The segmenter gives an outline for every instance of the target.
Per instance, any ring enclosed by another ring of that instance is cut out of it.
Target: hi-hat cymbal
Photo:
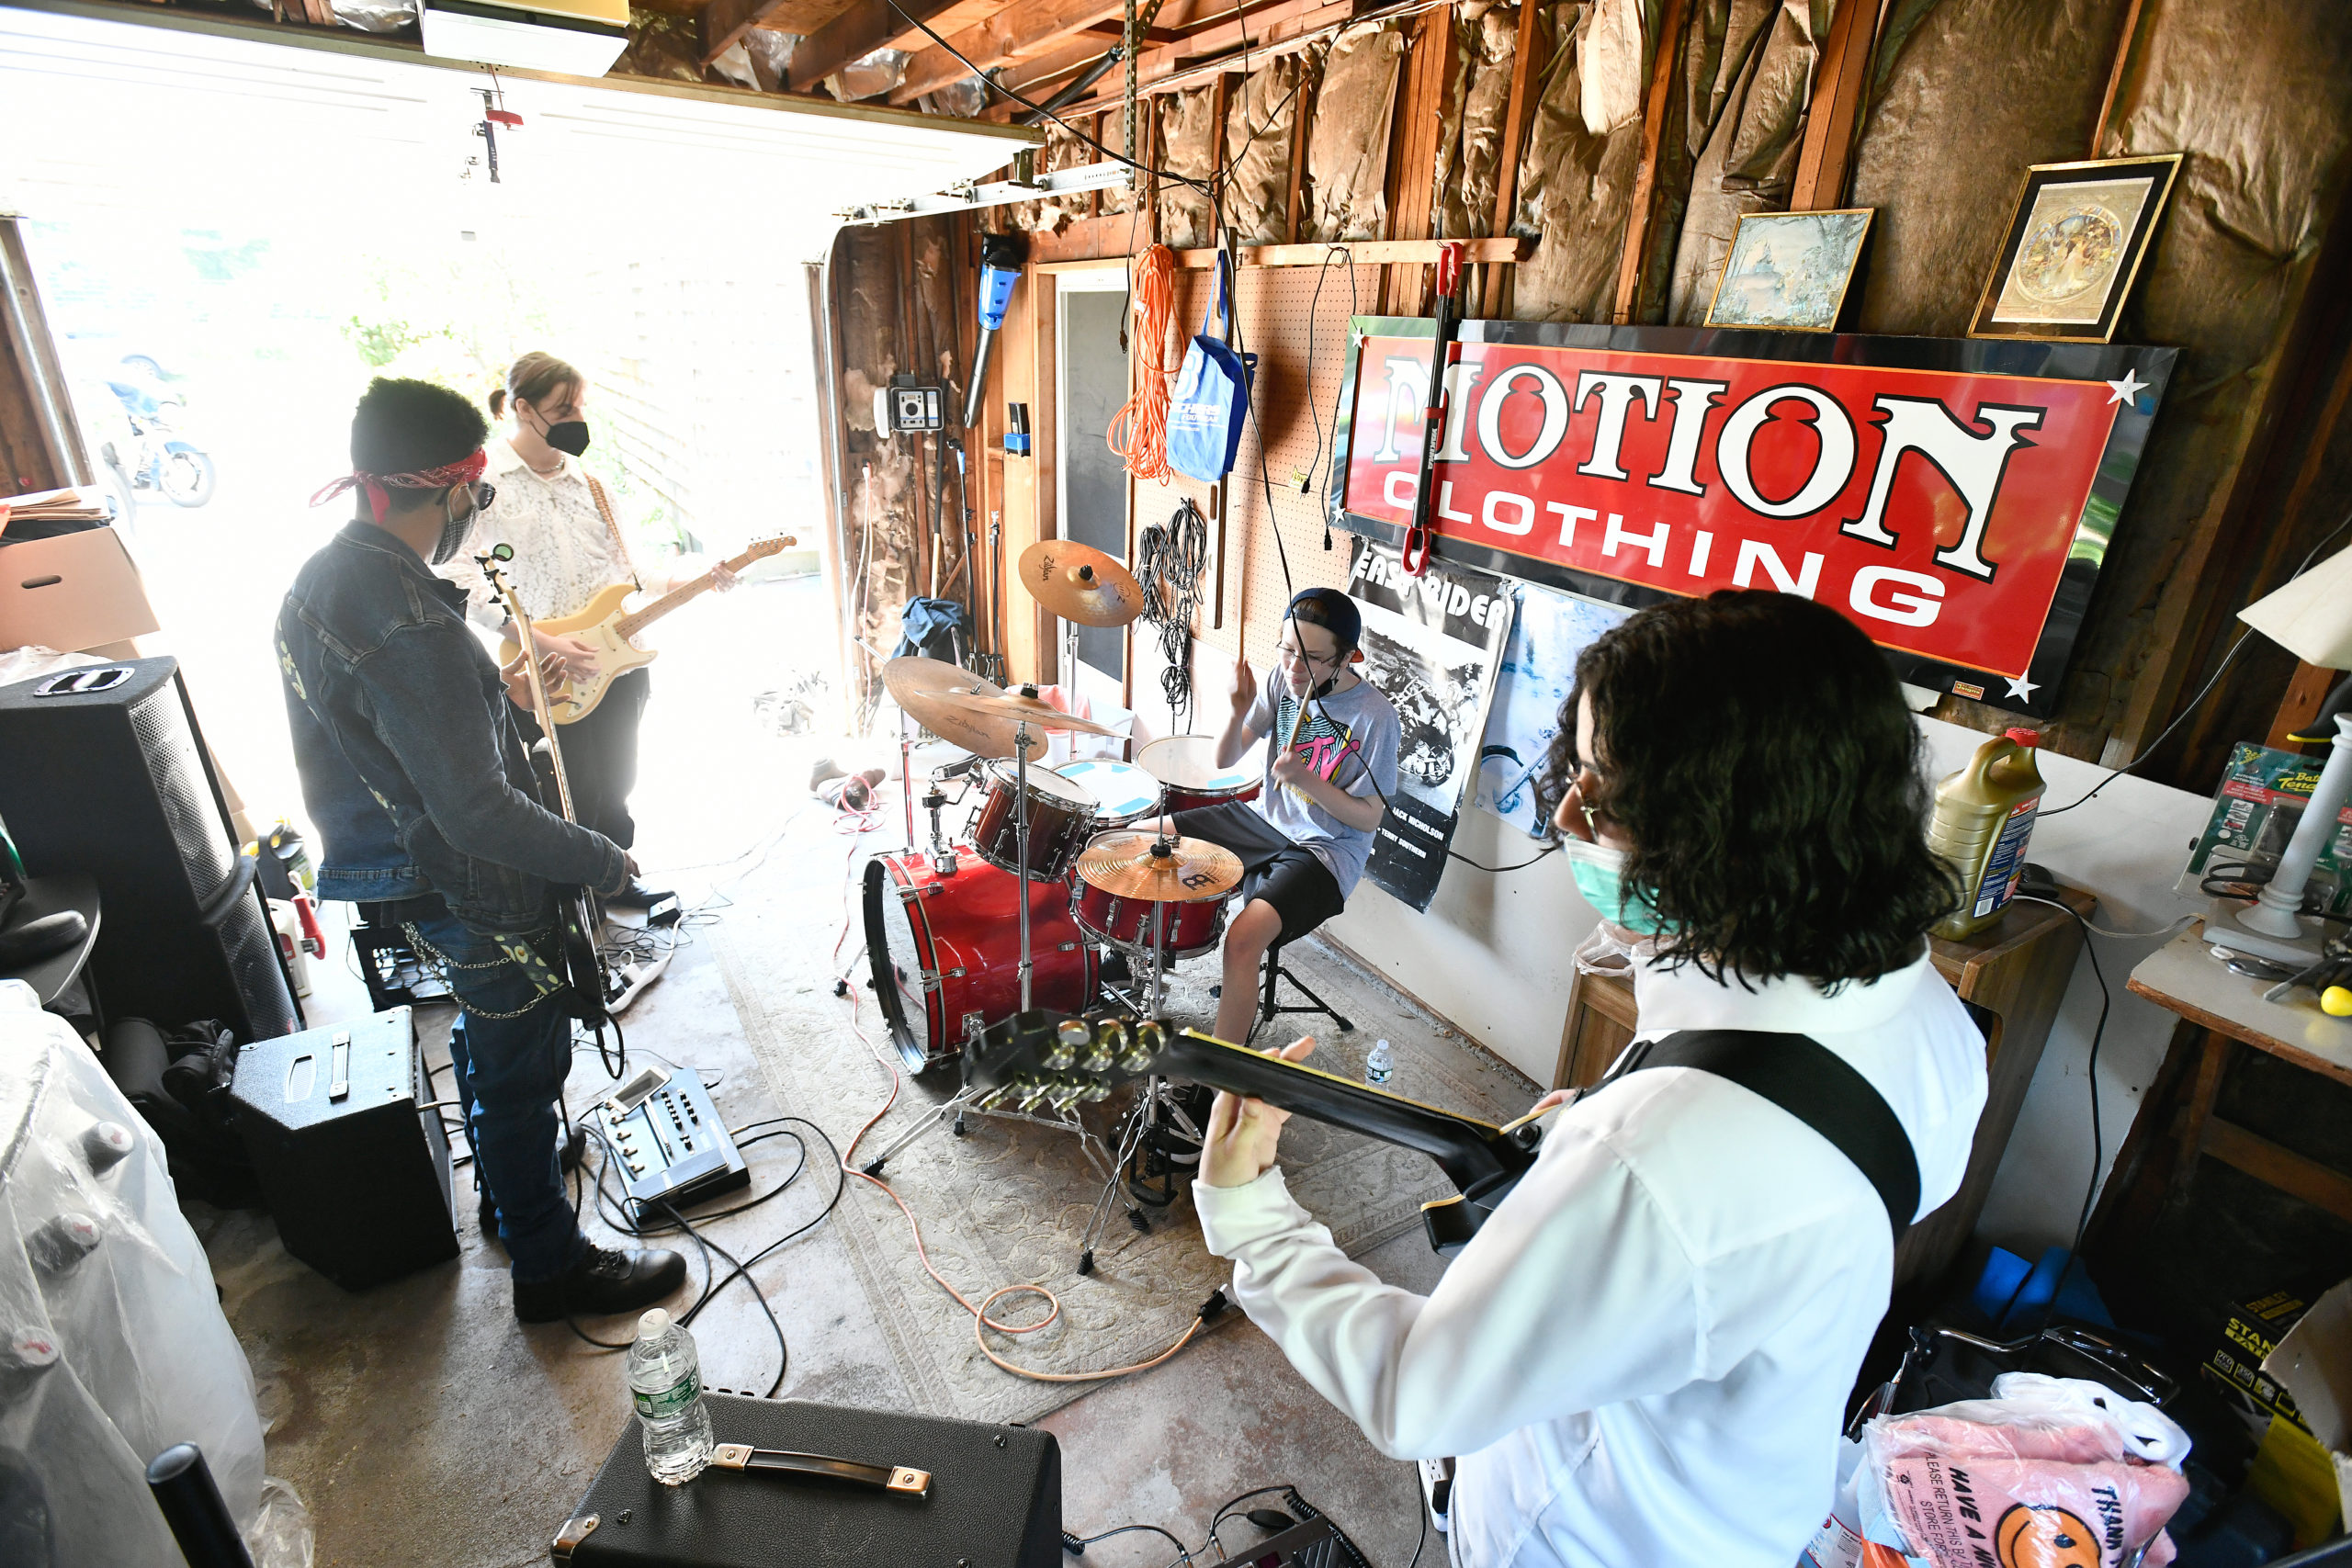
[[[1088,884],[1115,897],[1137,898],[1154,902],[1188,902],[1219,897],[1238,886],[1242,875],[1241,862],[1229,849],[1201,840],[1185,838],[1159,841],[1153,833],[1128,830],[1100,834],[1080,853],[1078,874]]]
[[[1057,617],[1091,626],[1108,627],[1127,625],[1142,614],[1145,597],[1136,579],[1118,560],[1100,550],[1069,539],[1040,540],[1023,550],[1017,562],[1021,582],[1040,604]]]
[[[1011,717],[978,712],[942,701],[947,694],[1004,696],[1003,687],[949,662],[910,656],[890,660],[883,667],[884,684],[904,711],[934,734],[978,755],[1001,759],[1013,755],[1014,723]]]
[[[1063,712],[1035,694],[1035,687],[1008,692],[943,691],[931,694],[926,700],[994,726],[1001,726],[1007,738],[1004,750],[991,754],[1004,756],[1012,755],[1012,727],[1023,723],[1034,729],[1078,732],[1106,736],[1117,733],[1101,724]]]

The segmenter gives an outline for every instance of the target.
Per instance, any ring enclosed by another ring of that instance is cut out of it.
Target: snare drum
[[[1029,813],[1029,869],[1033,879],[1061,881],[1096,829],[1094,798],[1075,783],[1038,765],[1028,769]],[[970,829],[974,852],[991,865],[1017,874],[1020,863],[1014,801],[1018,789],[1015,763],[998,760],[986,764],[990,786]]]
[[[1137,754],[1138,764],[1167,786],[1164,809],[1169,814],[1229,801],[1242,802],[1257,799],[1262,782],[1261,775],[1243,768],[1218,768],[1216,761],[1216,739],[1211,737],[1193,735],[1164,738],[1148,743]]]
[[[1143,898],[1115,897],[1080,879],[1074,883],[1069,902],[1070,913],[1080,930],[1091,938],[1135,955],[1148,956],[1154,944],[1154,917],[1157,912],[1163,929],[1159,937],[1162,955],[1174,960],[1215,949],[1222,938],[1226,905],[1232,892],[1211,898],[1178,903],[1158,903]]]
[[[941,877],[925,855],[878,855],[865,866],[864,912],[873,987],[903,1063],[915,1072],[956,1055],[973,1032],[1011,1018],[1019,1009],[1018,880],[1015,876],[959,850],[957,871]],[[1095,994],[1098,961],[1074,922],[1063,885],[1035,880],[1030,887],[1033,1003],[1061,1013],[1084,1011]]]
[[[1088,758],[1067,763],[1052,771],[1086,791],[1095,801],[1095,832],[1124,828],[1158,813],[1161,790],[1160,781],[1137,764],[1111,760]]]

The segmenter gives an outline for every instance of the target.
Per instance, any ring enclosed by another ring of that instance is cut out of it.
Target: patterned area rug
[[[921,1221],[931,1264],[976,1304],[989,1292],[1012,1282],[1046,1285],[1061,1300],[1060,1320],[1018,1340],[990,1336],[1000,1355],[1036,1369],[1065,1372],[1113,1368],[1149,1359],[1184,1330],[1230,1267],[1207,1252],[1187,1196],[1156,1214],[1147,1233],[1116,1209],[1098,1247],[1094,1272],[1078,1273],[1080,1238],[1104,1183],[1071,1133],[976,1114],[954,1137],[944,1127],[912,1144],[884,1174]],[[861,986],[858,1021],[873,1045],[850,1027],[848,1002],[833,996],[822,940],[813,941],[807,908],[820,903],[770,886],[741,891],[727,920],[709,933],[747,1037],[785,1111],[810,1117],[843,1144],[888,1091],[876,1050],[888,1051],[872,995]],[[882,1193],[853,1181],[834,1218],[905,1382],[932,1415],[986,1421],[1030,1421],[1086,1393],[1091,1383],[1037,1383],[995,1367],[975,1345],[972,1317],[925,1274],[906,1221]],[[1489,1120],[1505,1120],[1525,1109],[1532,1091],[1508,1069],[1351,962],[1310,940],[1286,951],[1287,963],[1358,1027],[1336,1035],[1323,1020],[1284,1019],[1271,1037],[1284,1041],[1326,1024],[1315,1062],[1328,1070],[1360,1076],[1363,1055],[1380,1034],[1392,1040],[1399,1093]],[[1299,1118],[1283,1133],[1283,1161],[1291,1190],[1353,1256],[1418,1224],[1419,1204],[1452,1190],[1425,1156]],[[858,1164],[892,1142],[960,1087],[953,1067],[935,1068],[900,1091],[899,1102],[858,1148]],[[1214,965],[1204,959],[1181,967],[1170,977],[1169,1014],[1205,1027],[1213,1016]],[[1086,1119],[1097,1141],[1114,1139],[1129,1092],[1117,1091]],[[1033,1296],[1008,1296],[990,1314],[1013,1324],[1036,1321],[1045,1304]]]

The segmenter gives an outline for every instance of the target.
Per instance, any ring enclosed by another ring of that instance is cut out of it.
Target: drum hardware
[[[958,870],[958,860],[953,848],[946,840],[940,816],[948,802],[935,774],[932,784],[922,800],[929,818],[931,832],[931,861],[934,873],[941,877],[954,877]]]

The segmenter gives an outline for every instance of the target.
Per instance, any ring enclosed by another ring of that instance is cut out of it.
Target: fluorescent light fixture
[[[628,44],[628,0],[548,0],[530,7],[469,0],[424,0],[422,16],[423,45],[427,54],[458,60],[589,77],[605,75]]]

